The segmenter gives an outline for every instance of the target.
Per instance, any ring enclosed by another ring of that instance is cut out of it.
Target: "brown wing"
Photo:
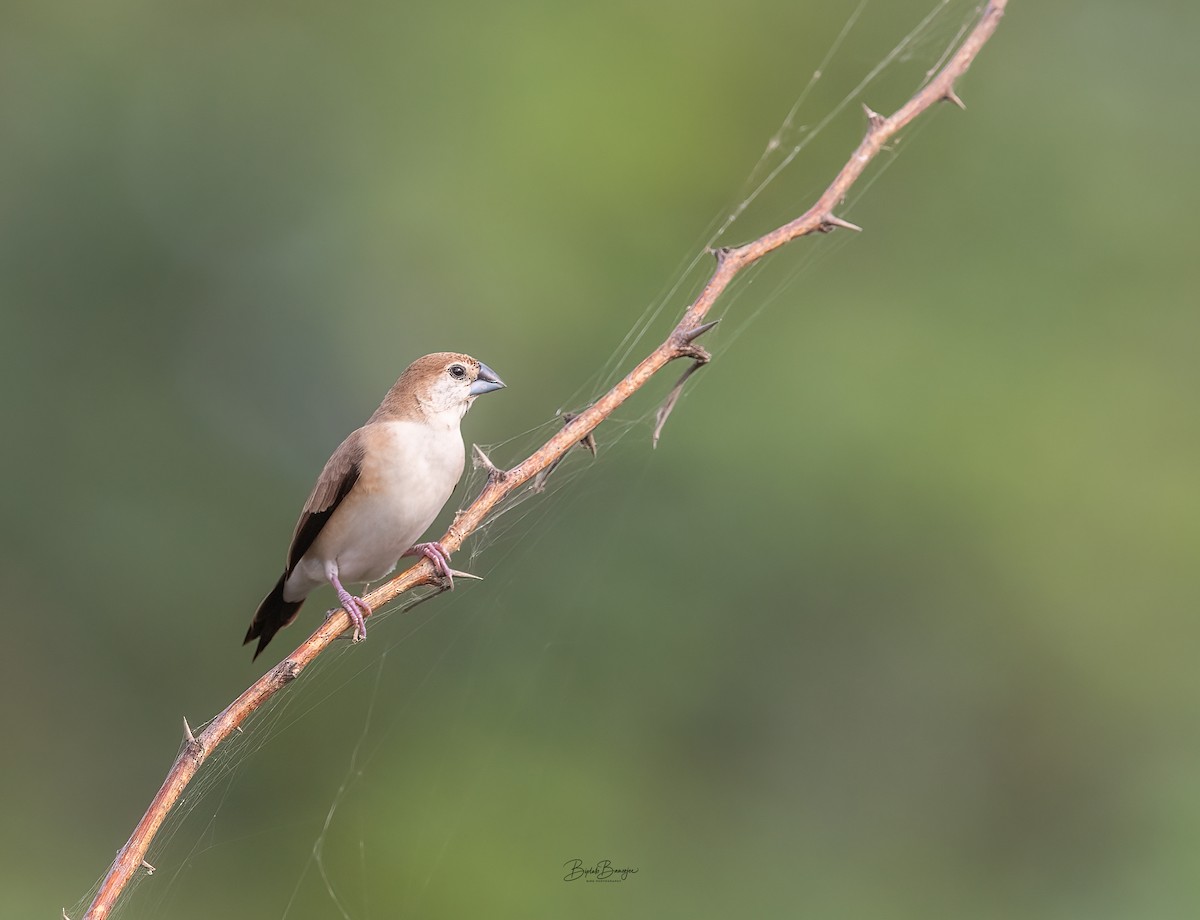
[[[291,571],[310,548],[326,522],[360,477],[363,455],[361,429],[352,433],[337,449],[327,462],[304,507],[295,529],[287,560],[287,573]]]
[[[285,583],[295,566],[309,549],[330,516],[358,480],[361,470],[363,451],[360,431],[355,431],[341,444],[326,464],[307,502],[297,523],[288,555],[287,567],[274,588],[260,604],[244,640],[244,644],[259,638],[254,657],[258,657],[277,632],[295,619],[303,601],[286,601],[283,596]]]

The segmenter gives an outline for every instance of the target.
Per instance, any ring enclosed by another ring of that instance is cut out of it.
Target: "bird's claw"
[[[353,627],[351,641],[356,643],[366,638],[366,632],[365,617],[371,615],[371,609],[362,598],[347,594],[343,597],[339,598],[342,602],[342,608],[346,613]],[[332,610],[326,613],[326,620],[334,614],[337,610]]]
[[[346,611],[354,627],[351,639],[353,644],[366,638],[365,616],[370,614],[370,609],[361,598],[351,597],[352,604]]]
[[[416,544],[402,555],[407,556],[423,556],[431,561],[436,572],[448,583],[449,589],[453,590],[453,576],[461,573],[457,572],[450,567],[450,554],[438,541]]]

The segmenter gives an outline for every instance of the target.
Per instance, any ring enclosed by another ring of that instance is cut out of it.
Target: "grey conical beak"
[[[469,392],[472,397],[482,395],[505,387],[504,383],[494,371],[484,364],[480,363],[480,370],[477,378],[470,386]]]

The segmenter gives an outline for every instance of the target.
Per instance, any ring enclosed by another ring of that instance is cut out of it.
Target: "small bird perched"
[[[358,583],[374,581],[393,571],[402,556],[425,555],[452,585],[449,555],[439,542],[415,543],[447,502],[464,469],[465,453],[459,423],[476,397],[506,386],[490,368],[464,353],[435,353],[417,359],[403,372],[366,424],[349,435],[329,458],[296,524],[283,575],[258,607],[243,644],[258,638],[255,659],[278,631],[292,622],[309,593],[323,583],[330,583],[354,626],[354,641],[366,636],[364,617],[372,612],[365,602],[347,591],[342,582]]]

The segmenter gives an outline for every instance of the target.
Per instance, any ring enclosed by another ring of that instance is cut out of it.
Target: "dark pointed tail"
[[[263,600],[258,607],[244,640],[244,644],[251,642],[255,637],[259,640],[253,659],[258,657],[277,632],[294,620],[304,600],[293,602],[286,601],[283,596],[284,584],[288,574],[286,570],[273,589]]]

